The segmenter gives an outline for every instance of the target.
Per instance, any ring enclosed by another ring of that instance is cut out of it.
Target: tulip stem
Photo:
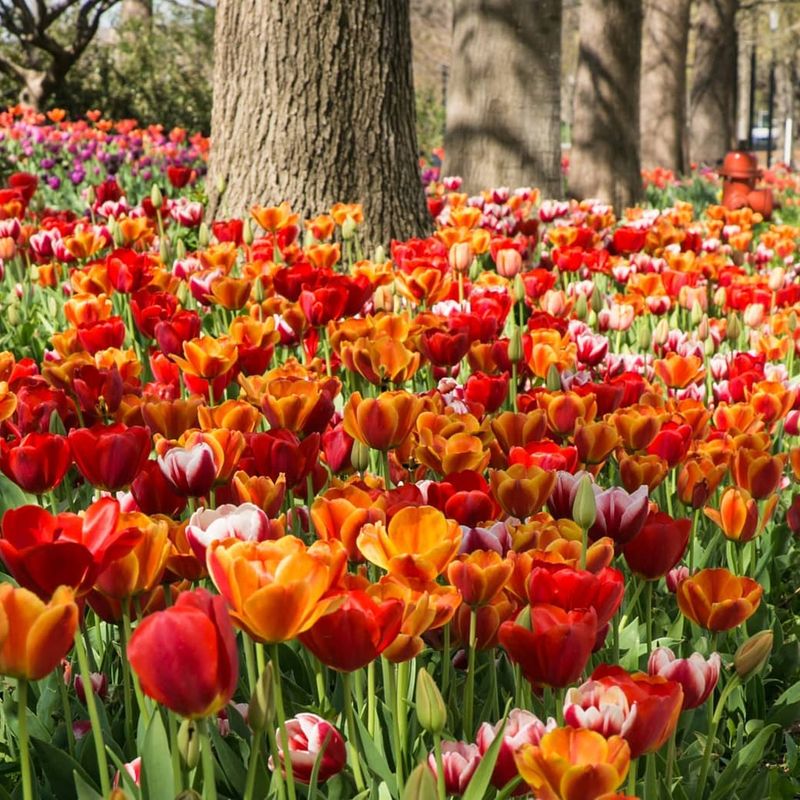
[[[276,710],[281,740],[281,748],[284,756],[283,761],[286,774],[286,784],[288,792],[289,800],[296,800],[296,790],[290,753],[283,696],[279,659],[279,644],[271,644],[271,658],[273,665],[275,677],[274,687],[275,693]]]
[[[125,726],[125,734],[128,741],[133,743],[135,736],[134,731],[132,707],[130,666],[127,657],[128,628],[130,628],[123,623],[120,629],[120,643],[122,667],[123,679],[123,694]],[[123,618],[126,613],[129,620],[130,609],[128,600],[123,600]]]
[[[702,796],[703,790],[705,786],[709,771],[712,753],[720,720],[729,696],[733,690],[740,686],[741,680],[737,674],[734,674],[723,690],[718,701],[709,727],[700,775],[696,788],[698,796]]]
[[[32,791],[31,763],[29,752],[29,746],[27,716],[28,680],[21,677],[18,681],[18,734],[20,753],[20,765],[23,800],[32,800],[33,796]]]
[[[131,674],[130,679],[134,689],[140,714],[144,718],[145,724],[149,724],[150,718],[150,713],[146,705],[144,696],[141,689],[137,675]],[[130,641],[132,633],[130,609],[129,600],[122,603],[123,638],[126,643]],[[123,661],[127,669],[127,655],[123,651]]]
[[[652,648],[652,627],[653,581],[647,581],[645,591],[645,629],[647,648],[645,654],[648,658]]]
[[[107,760],[102,730],[95,700],[95,695],[91,680],[91,672],[89,666],[86,648],[83,640],[80,625],[75,632],[75,648],[78,660],[79,668],[84,688],[84,694],[92,731],[101,786],[102,797],[108,797],[111,790]]]
[[[447,800],[445,778],[442,754],[441,737],[439,733],[433,733],[434,743],[434,751],[435,755],[438,799],[441,800]]]
[[[442,672],[442,695],[446,700],[449,682],[449,672],[451,664],[451,631],[449,623],[444,626],[443,639]]]
[[[375,660],[372,660],[367,667],[367,727],[370,738],[375,736],[376,692]]]
[[[261,733],[253,731],[251,738],[251,744],[246,781],[243,800],[252,800],[255,785],[258,763],[261,747]]]
[[[208,718],[203,718],[198,720],[197,727],[200,743],[203,777],[203,797],[207,800],[217,800],[217,796],[214,760],[209,733],[209,725]]]
[[[174,713],[167,711],[168,727],[169,731],[171,760],[173,775],[173,785],[176,796],[181,793],[183,786],[183,773],[181,765],[181,756],[179,751],[177,735],[178,726],[176,718]]]
[[[247,633],[242,633],[243,646],[248,684],[249,691],[251,696],[255,691],[257,680],[255,661],[255,654],[254,643]]]
[[[630,763],[628,778],[628,782],[626,792],[629,796],[634,797],[636,796],[637,773],[638,769],[638,759],[632,759]]]
[[[68,749],[70,756],[74,757],[75,753],[75,743],[70,702],[64,677],[64,670],[60,669],[58,675],[58,682],[60,698],[65,721],[66,736],[68,745]]]
[[[665,781],[668,792],[672,791],[671,787],[676,759],[676,749],[677,725],[676,725],[669,740],[666,759],[666,768]]]
[[[351,764],[355,781],[356,787],[359,793],[366,789],[361,769],[357,745],[357,733],[355,724],[353,711],[352,684],[352,674],[348,672],[342,673],[343,685],[343,704],[344,718],[346,722],[347,732],[347,741],[350,754]]]
[[[464,706],[464,715],[463,734],[468,740],[472,736],[474,695],[475,665],[476,645],[477,611],[475,608],[470,608],[470,620],[468,646],[468,667],[466,679]]]

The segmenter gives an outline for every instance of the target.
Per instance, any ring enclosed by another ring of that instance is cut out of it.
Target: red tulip
[[[70,431],[68,438],[74,459],[80,471],[89,483],[96,487],[112,491],[116,491],[130,484],[147,459],[151,448],[151,439],[147,428],[140,426],[128,427],[120,423],[109,425],[96,425],[90,428],[81,428]]]
[[[187,185],[191,179],[193,170],[189,167],[172,165],[167,167],[166,171],[168,180],[173,187],[177,189],[181,189]]]
[[[395,639],[400,631],[404,610],[404,604],[399,599],[389,599],[379,604],[363,591],[354,590],[347,593],[343,602],[335,611],[322,617],[306,632],[300,635],[300,641],[326,666],[344,672],[351,672],[365,666],[378,657]]]
[[[126,330],[124,322],[120,316],[113,316],[105,320],[78,326],[77,331],[77,338],[82,348],[92,355],[102,350],[113,348],[120,348],[124,342]]]
[[[467,380],[465,386],[465,397],[471,403],[478,403],[483,406],[485,414],[492,414],[502,406],[506,399],[509,387],[509,377],[506,372],[496,376],[491,376],[481,372],[474,372]]]
[[[178,301],[174,294],[149,286],[136,292],[131,296],[130,303],[132,314],[137,328],[147,339],[155,339],[155,327],[163,321],[172,320],[176,313],[178,306]]]
[[[500,626],[499,641],[508,653],[512,661],[520,664],[524,676],[531,684],[562,688],[576,681],[585,668],[595,643],[597,632],[597,614],[593,608],[568,611],[546,603],[530,607],[530,626],[521,623],[519,615],[516,621],[507,621]]]
[[[419,341],[420,350],[434,366],[445,367],[456,366],[466,354],[470,345],[469,337],[466,331],[460,331],[450,332],[433,329],[429,329],[422,334]]]
[[[79,596],[89,591],[100,573],[114,561],[128,554],[139,541],[141,534],[136,528],[117,529],[120,510],[116,500],[104,498],[90,505],[83,517],[70,513],[62,513],[54,516],[38,506],[30,505],[7,511],[2,518],[2,537],[0,541],[0,554],[12,575],[20,585],[31,590],[44,599],[49,599],[59,585],[71,586]]]
[[[5,475],[27,492],[38,494],[50,491],[60,484],[72,461],[69,445],[65,437],[49,433],[32,433],[10,443],[0,442],[0,467]]]
[[[162,514],[172,517],[180,516],[187,504],[186,496],[177,493],[171,482],[166,478],[157,461],[147,460],[131,484],[131,493],[136,504],[141,511],[147,515]]]
[[[320,448],[320,436],[316,433],[311,434],[301,441],[290,431],[283,429],[274,429],[267,432],[246,434],[247,449],[240,460],[239,468],[252,476],[257,475],[271,478],[274,482],[282,472],[285,476],[287,489],[291,490],[304,483],[308,474],[318,462]]]
[[[128,645],[127,653],[131,666],[138,677],[144,693],[166,707],[184,717],[199,718],[215,714],[230,702],[238,682],[238,655],[235,636],[224,597],[212,595],[203,589],[180,593],[175,606],[146,617],[135,630]]]
[[[623,547],[623,554],[628,565],[633,572],[647,580],[656,580],[666,575],[680,560],[686,550],[691,528],[691,519],[674,519],[664,512],[651,510],[641,531]]]

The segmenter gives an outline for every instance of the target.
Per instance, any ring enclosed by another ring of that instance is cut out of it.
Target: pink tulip
[[[618,544],[623,544],[634,538],[641,530],[647,517],[649,509],[648,490],[646,486],[641,486],[630,494],[620,487],[612,487],[596,494],[596,520],[589,533],[591,539],[595,540],[608,535]]]
[[[715,652],[707,659],[696,652],[686,659],[677,658],[669,647],[659,647],[651,653],[648,663],[648,671],[650,675],[657,675],[681,684],[684,694],[682,710],[686,711],[704,704],[716,686],[720,675],[721,661],[720,655]]]
[[[140,786],[141,774],[141,757],[138,757],[133,760],[122,765],[126,772],[130,777],[136,786]],[[118,770],[114,778],[113,785],[114,789],[120,787],[121,778],[121,774]]]
[[[173,486],[178,493],[188,496],[199,497],[207,493],[213,486],[217,473],[217,467],[211,446],[205,442],[200,442],[191,447],[175,447],[158,457],[158,464],[165,477]]]
[[[108,693],[108,679],[104,673],[90,673],[90,680],[93,694],[101,700],[105,699]],[[75,678],[75,688],[77,696],[82,703],[86,703],[86,697],[82,676],[78,675]]]
[[[481,760],[481,753],[477,745],[464,742],[445,742],[441,745],[446,794],[459,796],[464,793]],[[434,774],[438,776],[435,756],[432,752],[427,760]]]
[[[192,514],[186,529],[187,539],[195,555],[204,564],[206,551],[213,541],[231,539],[259,542],[273,537],[269,519],[263,510],[254,504],[248,502],[240,505],[226,504],[214,509],[199,509]]]
[[[319,782],[324,782],[340,772],[346,765],[346,753],[345,742],[340,732],[326,720],[312,713],[302,713],[286,721],[289,755],[295,780],[309,785],[314,766],[319,758],[320,764],[318,775]],[[278,747],[278,758],[284,773],[285,759],[282,736],[279,730],[275,733]],[[270,770],[275,768],[271,757],[269,762]]]

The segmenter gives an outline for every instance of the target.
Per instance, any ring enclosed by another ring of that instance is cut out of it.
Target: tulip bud
[[[447,719],[447,710],[438,686],[425,668],[421,668],[418,674],[415,699],[416,703],[416,714],[422,728],[430,733],[439,734],[444,730]]]
[[[362,472],[369,467],[369,447],[358,440],[355,440],[351,451],[351,463],[354,469],[360,472]]]
[[[582,321],[586,321],[589,309],[586,295],[580,294],[575,302],[574,313],[576,318]]]
[[[524,282],[520,274],[517,274],[514,279],[513,286],[513,295],[515,302],[523,302],[526,295]]]
[[[667,340],[669,336],[669,323],[666,318],[662,318],[656,326],[653,332],[652,339],[652,343],[655,345],[663,345]]]
[[[760,672],[766,664],[772,651],[774,635],[771,630],[765,630],[753,635],[738,648],[734,657],[734,669],[743,682]]]
[[[437,800],[438,795],[437,790],[436,779],[433,773],[427,765],[423,763],[418,765],[411,773],[408,778],[405,785],[401,800]]]
[[[726,334],[728,341],[733,342],[738,340],[741,330],[741,324],[738,315],[732,311],[727,318],[727,329]]]
[[[96,193],[94,187],[90,186],[86,191],[86,200],[89,205],[93,205],[96,199]]]
[[[596,290],[592,292],[591,301],[591,307],[594,312],[598,313],[604,308],[605,302],[605,298],[603,293]]]
[[[577,491],[573,502],[572,511],[573,520],[584,530],[591,528],[595,521],[597,513],[595,495],[590,476],[587,474],[582,477],[579,483]]]
[[[697,337],[700,341],[704,341],[709,338],[710,332],[709,320],[707,314],[703,314],[703,315],[697,327]]]
[[[508,350],[508,358],[513,363],[517,363],[523,359],[523,352],[522,339],[520,329],[514,325],[510,338]]]
[[[639,328],[637,338],[637,342],[640,353],[649,350],[652,338],[650,327],[645,320],[643,323]]]
[[[788,325],[789,331],[793,333],[797,329],[798,323],[798,319],[796,311],[792,311],[788,317]]]
[[[342,238],[346,241],[353,238],[356,228],[356,224],[352,217],[348,215],[343,223],[341,227],[341,232]]]
[[[482,271],[478,259],[473,259],[468,276],[471,281],[476,281],[480,276]]]
[[[704,351],[705,355],[710,357],[714,355],[716,351],[716,345],[713,338],[709,336],[704,343]]]
[[[700,322],[703,316],[703,309],[699,301],[695,299],[691,308],[690,315],[690,320],[693,327],[696,327]]]
[[[161,240],[159,250],[162,263],[166,266],[170,263],[170,248],[168,240],[165,238]]]
[[[207,247],[209,243],[210,239],[210,235],[209,228],[204,221],[199,227],[198,232],[198,247],[203,248]]]
[[[184,241],[180,238],[176,243],[175,249],[175,253],[176,259],[180,260],[184,258],[186,254],[186,249]]]
[[[274,678],[272,662],[269,662],[261,673],[249,703],[248,716],[248,722],[253,731],[259,732],[271,725],[274,714],[274,693],[273,684]]]
[[[124,791],[118,787],[113,789],[109,795],[109,800],[129,800],[129,795]]]
[[[382,245],[379,245],[375,248],[373,260],[375,264],[381,264],[385,262],[386,258],[385,249]]]
[[[194,769],[198,764],[200,757],[200,740],[197,734],[196,726],[193,720],[186,719],[182,721],[177,734],[177,745],[182,759],[189,770]]]
[[[251,224],[249,218],[245,218],[243,225],[242,238],[244,244],[248,246],[252,245],[254,238],[254,236]]]
[[[223,195],[226,189],[226,178],[222,175],[218,175],[216,181],[216,190],[219,195]]]
[[[561,380],[561,375],[558,368],[555,364],[551,364],[547,372],[545,381],[547,390],[556,392],[561,391],[562,387]]]
[[[156,210],[160,210],[163,202],[163,197],[160,189],[158,185],[154,184],[151,189],[150,198],[153,205]]]

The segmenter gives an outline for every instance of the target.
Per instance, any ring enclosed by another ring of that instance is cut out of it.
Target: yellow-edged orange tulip
[[[679,608],[686,617],[701,627],[716,632],[729,630],[741,624],[754,614],[760,603],[763,592],[762,586],[750,578],[736,576],[724,568],[712,568],[703,570],[679,582],[676,593]]]
[[[349,397],[344,409],[343,427],[348,434],[363,444],[376,450],[387,451],[400,445],[411,431],[423,407],[423,399],[404,391],[383,392],[378,398],[363,398],[359,392],[355,392]]]
[[[493,495],[507,515],[524,519],[536,513],[542,508],[554,489],[557,477],[555,471],[548,471],[535,466],[526,467],[522,464],[514,464],[506,470],[494,470],[491,475],[491,486]]]

